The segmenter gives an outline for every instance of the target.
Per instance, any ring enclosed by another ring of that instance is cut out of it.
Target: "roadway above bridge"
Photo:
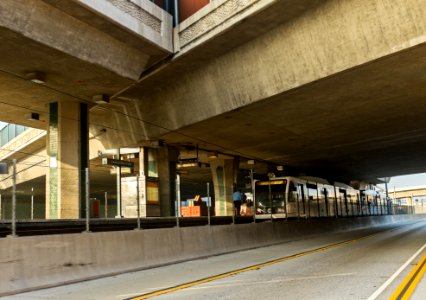
[[[425,8],[421,0],[372,2],[368,1],[277,1],[268,0],[252,1],[221,0],[212,2],[174,28],[174,41],[172,46],[171,29],[160,35],[167,41],[152,38],[145,31],[135,32],[134,22],[139,22],[140,27],[147,26],[144,18],[137,17],[149,11],[152,35],[159,30],[155,20],[170,22],[170,16],[158,9],[150,9],[150,1],[103,1],[98,7],[94,1],[42,1],[2,1],[1,35],[4,42],[1,48],[1,102],[0,120],[29,125],[24,115],[32,111],[40,113],[40,120],[30,126],[46,129],[49,122],[47,104],[53,101],[75,101],[88,103],[90,132],[94,135],[103,129],[107,132],[98,138],[105,148],[149,145],[149,141],[161,139],[167,145],[181,148],[198,146],[213,151],[280,164],[297,173],[326,176],[337,173],[344,180],[359,179],[371,180],[378,177],[424,171],[422,160],[426,143],[426,122],[423,102],[426,92]],[[33,69],[46,73],[45,85],[35,85],[24,77]],[[92,96],[101,94],[112,96],[109,104],[95,105]]]

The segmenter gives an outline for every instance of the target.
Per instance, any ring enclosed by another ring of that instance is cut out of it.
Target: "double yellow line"
[[[289,260],[315,253],[337,247],[343,245],[351,243],[374,236],[379,233],[375,233],[370,235],[365,236],[355,239],[348,240],[332,244],[322,247],[302,252],[274,260],[244,268],[213,276],[198,280],[183,284],[149,293],[145,294],[135,297],[129,298],[129,300],[139,300],[146,299],[164,294],[169,293],[205,283],[220,279],[227,277],[245,272],[259,269],[263,267]]]
[[[422,278],[426,270],[426,254],[420,261],[416,266],[405,279],[389,299],[390,300],[404,300],[409,299],[411,295],[414,291],[418,284]]]

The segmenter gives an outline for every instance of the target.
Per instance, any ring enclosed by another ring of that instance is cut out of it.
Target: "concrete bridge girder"
[[[171,16],[149,1],[134,4],[126,14],[126,8],[117,7],[106,0],[96,1],[22,0],[12,1],[6,0],[0,2],[0,34],[2,41],[0,52],[2,59],[0,65],[0,98],[8,110],[8,115],[0,111],[0,120],[12,122],[47,130],[46,122],[48,113],[47,104],[56,101],[72,101],[93,103],[92,96],[100,94],[112,95],[136,81],[144,70],[159,59],[166,57],[172,52],[171,36],[172,28]],[[27,74],[34,71],[38,71],[44,74],[46,85],[40,86],[28,81]],[[147,20],[132,17],[132,9],[158,21],[161,27],[153,29],[146,25]],[[28,112],[36,112],[41,114],[41,122],[30,124],[23,115]]]
[[[424,6],[420,0],[371,2],[366,1],[328,1],[227,52],[219,56],[203,57],[203,66],[191,67],[197,63],[185,65],[185,57],[179,58],[168,67],[144,79],[137,85],[119,95],[117,99],[138,99],[134,115],[139,120],[145,120],[144,131],[150,137],[161,137],[171,144],[202,143],[236,154],[255,157],[279,163],[316,169],[320,173],[328,169],[344,174],[347,179],[379,177],[394,172],[414,172],[419,170],[417,162],[412,162],[403,169],[399,163],[391,170],[387,167],[398,160],[419,157],[420,147],[413,146],[414,140],[426,143],[426,134],[418,130],[419,122],[423,122],[424,109],[421,100],[426,94],[424,83],[426,27]],[[271,10],[286,4],[282,1],[269,6]],[[190,53],[185,55],[190,61]]]

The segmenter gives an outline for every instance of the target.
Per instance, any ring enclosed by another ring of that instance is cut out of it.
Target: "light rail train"
[[[301,218],[318,217],[380,215],[391,214],[391,202],[387,201],[384,194],[374,190],[357,190],[347,185],[340,183],[329,184],[326,180],[315,178],[280,177],[262,181],[255,180],[255,194],[254,205],[257,219],[268,218],[274,219],[280,218],[303,217]]]

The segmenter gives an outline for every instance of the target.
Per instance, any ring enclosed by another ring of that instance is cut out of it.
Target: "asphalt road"
[[[422,221],[402,226],[392,226],[307,237],[296,241],[198,260],[95,280],[6,297],[5,299],[124,299],[150,293],[153,299],[326,299],[388,299],[406,278],[410,278],[410,272],[416,270],[416,266],[426,254],[426,218]],[[411,299],[426,299],[426,278],[421,276],[424,267],[417,273],[417,281],[411,282],[411,287],[416,286]]]

